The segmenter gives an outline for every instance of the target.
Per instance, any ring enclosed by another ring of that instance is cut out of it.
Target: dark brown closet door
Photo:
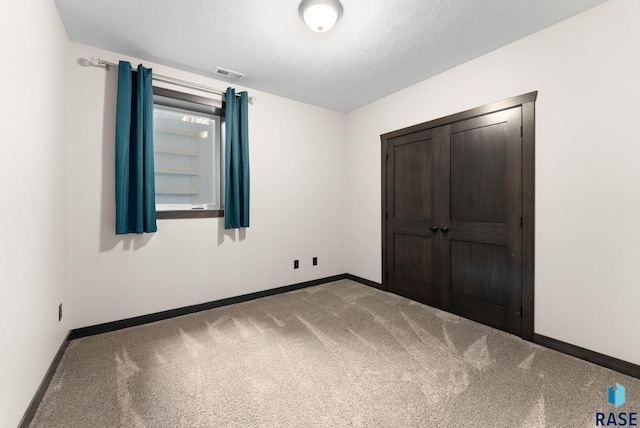
[[[437,193],[439,188],[436,183],[440,178],[438,159],[438,140],[431,129],[389,140],[386,163],[386,258],[386,281],[388,291],[431,305],[438,306],[440,301],[438,248],[436,240],[438,234],[430,229],[437,225],[435,218],[434,202],[443,197]]]
[[[443,309],[494,327],[519,335],[521,331],[522,273],[522,165],[521,106],[447,125],[442,153],[442,174],[444,193],[438,206],[442,216],[440,230],[442,305]]]

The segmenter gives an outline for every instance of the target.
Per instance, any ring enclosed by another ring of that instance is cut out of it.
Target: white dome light
[[[311,30],[318,32],[325,32],[330,30],[335,24],[342,14],[342,6],[338,0],[303,0],[300,5],[299,12],[305,23]]]

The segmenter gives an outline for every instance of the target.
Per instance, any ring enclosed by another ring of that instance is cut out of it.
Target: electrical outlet
[[[312,262],[313,266],[317,266],[318,264],[318,257],[313,257]]]
[[[61,321],[62,317],[62,303],[60,303],[58,309],[58,320]]]
[[[294,269],[298,269],[299,267],[299,260],[294,260]]]

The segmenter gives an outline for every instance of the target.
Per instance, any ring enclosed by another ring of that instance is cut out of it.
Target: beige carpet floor
[[[137,327],[71,341],[30,427],[469,427],[594,427],[596,412],[640,412],[640,380],[531,344],[511,335],[435,309],[348,280],[344,280]],[[627,402],[617,409],[607,402],[607,389],[617,382],[625,387]]]

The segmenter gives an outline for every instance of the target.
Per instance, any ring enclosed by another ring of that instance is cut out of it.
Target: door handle
[[[442,233],[446,233],[444,234],[448,233],[449,229],[449,228],[445,226],[441,228]]]
[[[431,231],[435,233],[436,232],[440,229],[439,228],[438,226],[432,226],[431,229]]]

